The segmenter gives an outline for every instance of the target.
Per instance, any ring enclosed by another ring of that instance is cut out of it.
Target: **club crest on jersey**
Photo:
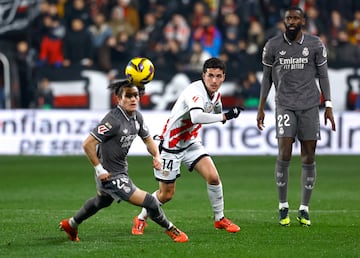
[[[136,122],[135,120],[135,127],[137,131],[140,129],[140,125],[137,120]]]
[[[278,129],[280,130],[278,131],[280,135],[283,135],[284,133],[284,129],[282,127]]]
[[[161,170],[162,174],[164,177],[168,177],[170,175],[170,171],[166,170],[162,170],[162,172]]]
[[[103,125],[99,125],[97,129],[98,134],[104,135],[102,134],[104,134],[110,130],[106,125],[107,124],[101,124]]]
[[[206,102],[204,106],[204,111],[207,113],[211,113],[213,109],[213,107],[212,103],[208,102]]]
[[[308,56],[309,54],[309,49],[306,47],[305,46],[302,52],[303,57],[304,56]]]

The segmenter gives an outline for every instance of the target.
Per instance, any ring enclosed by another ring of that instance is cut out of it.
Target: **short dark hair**
[[[287,8],[286,11],[297,11],[301,13],[302,17],[306,16],[305,15],[304,12],[300,7],[296,6],[291,6]]]
[[[121,95],[123,91],[124,88],[127,87],[129,88],[135,86],[129,80],[125,79],[126,80],[121,80],[110,83],[111,84],[107,87],[112,90],[113,90],[114,94],[117,96]]]
[[[213,57],[208,59],[204,62],[203,69],[203,73],[206,73],[207,69],[210,68],[217,68],[221,69],[225,74],[226,70],[226,66],[224,62],[218,58]]]

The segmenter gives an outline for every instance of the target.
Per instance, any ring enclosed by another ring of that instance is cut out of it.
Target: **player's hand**
[[[325,127],[327,124],[327,120],[330,120],[332,126],[332,130],[335,131],[336,131],[336,127],[332,111],[332,108],[328,107],[326,109],[325,107],[324,117]]]
[[[103,174],[99,176],[98,177],[99,180],[103,182],[106,181],[108,181],[110,178],[111,176],[108,172],[107,174]]]
[[[109,172],[105,169],[104,169],[100,163],[94,167],[95,169],[95,173],[97,177],[100,181],[105,181],[109,180],[111,176]]]
[[[153,157],[153,167],[158,170],[160,170],[162,167],[162,162],[160,156],[156,157]]]
[[[238,107],[232,107],[229,111],[224,114],[227,121],[228,120],[233,119],[233,118],[237,118],[240,114],[243,109],[244,111],[244,108],[242,107],[236,106]]]
[[[264,122],[265,115],[264,110],[260,110],[262,109],[258,110],[257,117],[257,125],[258,129],[262,131],[265,127]]]

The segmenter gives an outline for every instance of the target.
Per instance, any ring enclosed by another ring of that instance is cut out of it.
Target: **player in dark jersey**
[[[294,5],[286,10],[284,20],[286,30],[284,34],[273,37],[266,44],[263,50],[263,74],[262,85],[257,117],[257,126],[262,131],[264,127],[264,108],[272,83],[274,83],[276,92],[275,98],[276,108],[276,136],[278,140],[278,154],[275,169],[275,175],[278,192],[280,225],[286,226],[290,224],[288,197],[288,185],[289,169],[292,153],[292,145],[297,137],[301,145],[301,159],[302,165],[301,180],[302,184],[301,197],[301,204],[299,208],[297,219],[301,225],[310,226],[309,209],[309,204],[316,178],[315,150],[317,142],[320,138],[320,125],[319,116],[320,94],[322,93],[325,103],[324,121],[326,126],[328,119],[331,123],[333,132],[335,129],[335,124],[333,116],[330,90],[327,67],[327,52],[319,37],[303,33],[302,28],[305,24],[304,11]],[[321,92],[319,91],[316,82],[318,78]]]
[[[118,99],[118,104],[116,108],[112,109],[92,131],[88,137],[84,140],[83,145],[84,150],[90,162],[95,167],[95,178],[97,189],[97,195],[85,202],[75,215],[69,219],[65,219],[60,222],[60,229],[66,232],[71,241],[79,241],[77,226],[103,208],[110,206],[115,199],[118,203],[123,200],[131,203],[137,206],[145,207],[150,213],[150,218],[165,229],[165,232],[176,242],[188,242],[187,235],[175,227],[166,217],[155,198],[150,194],[140,189],[133,183],[128,174],[127,154],[134,139],[139,135],[146,146],[148,151],[153,157],[153,168],[161,168],[161,162],[158,147],[152,138],[144,122],[142,114],[137,110],[140,98],[139,89],[126,80],[125,81],[117,82],[110,85]]]

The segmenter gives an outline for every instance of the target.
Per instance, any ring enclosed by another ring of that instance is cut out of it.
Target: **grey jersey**
[[[140,112],[136,111],[134,115],[130,116],[118,106],[110,111],[92,131],[91,133],[100,143],[97,150],[98,156],[103,167],[113,175],[120,174],[127,174],[128,166],[126,157],[133,141],[138,135],[143,139],[149,137],[150,135],[148,128],[144,125],[143,117]]]
[[[316,77],[324,71],[327,71],[327,52],[319,37],[302,33],[304,34],[299,42],[291,42],[287,40],[285,34],[277,36],[269,40],[266,44],[263,51],[263,66],[271,67],[272,71],[271,76],[276,89],[276,104],[295,110],[300,110],[309,108],[320,105],[320,92],[316,83]],[[318,69],[326,67],[326,69]]]

